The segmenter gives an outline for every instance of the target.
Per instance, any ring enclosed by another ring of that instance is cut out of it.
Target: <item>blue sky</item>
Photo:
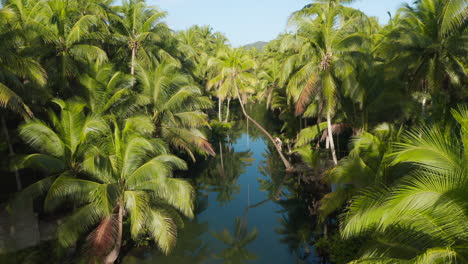
[[[284,32],[288,16],[293,12],[301,8],[312,1],[308,0],[146,0],[148,4],[155,5],[168,12],[168,16],[166,21],[172,29],[178,30],[185,29],[193,25],[210,25],[215,30],[224,33],[229,39],[233,46],[238,46],[258,41],[268,41],[275,38],[279,33]],[[366,14],[379,17],[380,23],[386,23],[388,19],[387,11],[390,11],[393,15],[405,0],[357,0],[351,6],[365,12]]]

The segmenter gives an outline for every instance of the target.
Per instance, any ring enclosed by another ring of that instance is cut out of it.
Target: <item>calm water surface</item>
[[[297,242],[297,230],[288,231],[288,219],[288,212],[283,204],[287,204],[290,196],[287,189],[283,185],[286,180],[282,167],[281,161],[271,154],[265,140],[261,137],[253,138],[246,133],[237,136],[233,143],[227,142],[218,146],[217,152],[223,152],[222,163],[220,154],[201,165],[201,169],[196,169],[189,172],[196,174],[196,183],[198,190],[197,215],[195,219],[185,223],[185,228],[181,229],[178,236],[177,246],[170,256],[163,256],[156,250],[136,250],[124,259],[124,263],[128,264],[137,263],[240,263],[264,264],[279,263],[318,263],[313,256],[313,250],[306,244]]]

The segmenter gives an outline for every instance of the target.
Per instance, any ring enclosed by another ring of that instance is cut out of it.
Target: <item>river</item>
[[[142,248],[131,252],[124,259],[124,264],[143,263],[165,263],[169,264],[196,263],[250,263],[254,264],[291,263],[320,263],[309,243],[312,230],[303,202],[296,198],[293,187],[287,188],[295,183],[286,175],[280,159],[260,134],[250,135],[245,132],[231,133],[231,140],[224,138],[222,143],[218,143],[219,151],[223,154],[209,159],[190,171],[194,179],[197,190],[197,207],[195,220],[185,220],[185,227],[179,231],[177,245],[174,251],[168,256],[164,256],[156,250]]]

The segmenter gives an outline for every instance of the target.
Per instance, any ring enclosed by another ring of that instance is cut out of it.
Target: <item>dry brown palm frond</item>
[[[332,124],[332,131],[333,135],[338,135],[344,132],[346,129],[351,128],[351,125],[346,123],[340,123],[336,124]],[[322,134],[320,141],[324,141],[327,139],[328,135],[328,130],[325,129]]]
[[[88,249],[92,258],[101,259],[107,255],[112,249],[116,241],[117,235],[118,226],[117,219],[116,215],[111,215],[104,218],[96,228],[87,236]]]
[[[208,141],[209,140],[204,139],[203,138],[199,144],[199,147],[206,151],[206,152],[212,156],[216,156],[216,152],[214,150],[212,146]]]
[[[303,114],[311,100],[312,95],[315,93],[317,86],[317,75],[312,75],[308,80],[304,88],[298,98],[296,103],[295,112],[296,116]]]

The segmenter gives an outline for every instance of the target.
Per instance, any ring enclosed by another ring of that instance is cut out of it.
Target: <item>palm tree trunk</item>
[[[220,158],[221,162],[221,166],[223,173],[224,176],[224,166],[223,155],[223,151],[221,142],[219,142]]]
[[[227,105],[227,112],[225,122],[226,124],[229,120],[230,108],[230,104],[231,98],[228,98]]]
[[[322,122],[322,116],[323,106],[323,102],[324,101],[320,100],[318,106],[317,123],[316,125],[317,129],[317,133],[320,133],[320,125]],[[317,149],[320,145],[320,138],[319,136],[316,145]]]
[[[327,111],[327,121],[328,137],[331,151],[334,164],[337,165],[338,163],[336,153],[333,136],[332,130],[331,117],[330,111]]]
[[[2,125],[2,129],[4,133],[5,137],[8,147],[10,156],[12,156],[15,154],[9,135],[8,129],[7,127],[5,118],[2,115],[1,119]],[[17,171],[16,167],[13,167],[14,172],[16,181],[17,189],[17,191],[21,191],[22,189],[22,185],[20,176],[18,170]]]
[[[123,210],[124,210],[122,205],[119,205],[118,216],[118,224],[117,222],[118,228],[116,242],[113,250],[106,256],[105,261],[106,264],[112,264],[116,261],[119,256],[120,251],[122,242],[123,222],[123,214],[124,214]]]
[[[423,95],[422,106],[422,115],[424,119],[426,112],[426,105],[427,99],[425,94]]]
[[[222,122],[222,101],[219,97],[218,99],[218,114],[219,122]]]
[[[237,96],[243,113],[245,117],[253,123],[268,137],[275,147],[280,157],[286,168],[286,170],[291,170],[292,168],[291,164],[289,162],[283,154],[281,150],[277,144],[276,143],[274,139],[268,131],[264,129],[261,125],[248,115],[244,107],[237,85],[235,85]]]
[[[270,107],[271,102],[272,98],[273,87],[271,87],[268,92],[268,94],[266,104],[266,108],[269,109]]]
[[[134,75],[135,69],[135,63],[136,51],[136,47],[133,47],[131,53],[131,75]]]

